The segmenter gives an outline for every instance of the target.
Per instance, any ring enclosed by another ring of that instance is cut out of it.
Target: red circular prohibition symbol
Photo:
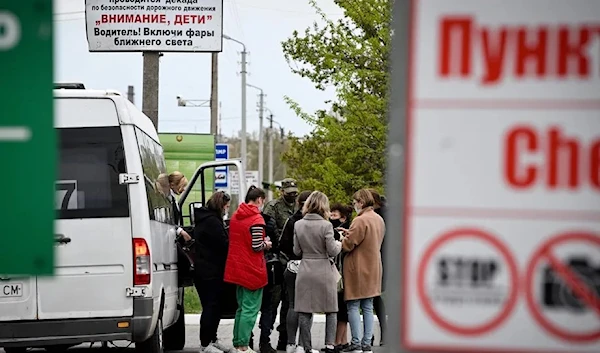
[[[542,315],[543,314],[538,306],[539,304],[535,297],[533,288],[535,272],[537,265],[544,260],[548,261],[550,265],[566,283],[583,301],[588,306],[600,316],[600,299],[580,282],[576,276],[551,253],[551,248],[563,243],[582,242],[591,243],[600,246],[600,236],[590,233],[574,232],[559,235],[551,238],[543,244],[532,256],[530,263],[528,264],[525,278],[526,294],[526,300],[529,310],[535,321],[550,333],[566,341],[584,343],[600,339],[600,331],[585,333],[571,333],[557,326]]]
[[[475,336],[484,334],[495,329],[505,321],[510,316],[514,309],[517,302],[519,285],[518,272],[516,263],[509,250],[502,242],[492,235],[479,229],[467,228],[460,228],[445,233],[431,244],[426,250],[418,268],[417,281],[417,290],[418,296],[425,311],[429,316],[437,325],[446,330],[455,334],[466,336]],[[461,326],[450,322],[438,314],[432,304],[426,292],[425,273],[428,265],[431,259],[438,248],[445,243],[460,238],[472,238],[483,241],[489,244],[499,252],[506,262],[510,279],[510,290],[506,301],[503,308],[499,314],[486,322],[475,326]]]

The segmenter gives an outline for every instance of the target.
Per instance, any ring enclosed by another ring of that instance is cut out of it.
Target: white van
[[[29,347],[44,347],[49,351],[58,351],[86,342],[107,342],[125,340],[134,342],[138,351],[149,353],[183,349],[185,342],[183,291],[178,281],[178,257],[174,214],[172,206],[158,180],[167,174],[163,152],[156,130],[148,118],[118,92],[87,90],[81,85],[55,91],[55,122],[59,144],[59,160],[57,188],[56,253],[54,277],[14,278],[0,274],[0,304],[0,345],[8,353],[23,352]]]

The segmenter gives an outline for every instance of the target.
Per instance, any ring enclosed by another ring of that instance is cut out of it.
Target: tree
[[[315,24],[305,30],[302,36],[296,30],[290,38],[282,43],[284,55],[293,72],[312,81],[317,89],[323,90],[332,85],[336,91],[336,98],[330,111],[321,110],[311,114],[304,112],[292,98],[285,97],[291,108],[302,118],[314,127],[309,136],[292,138],[290,148],[282,157],[289,167],[289,174],[298,180],[302,188],[324,191],[334,201],[348,202],[351,195],[360,188],[371,187],[382,190],[384,185],[385,153],[387,130],[388,61],[390,45],[391,0],[334,0],[344,12],[344,17],[336,21],[330,20],[318,6],[315,0],[309,0],[312,6],[324,21],[323,25]]]

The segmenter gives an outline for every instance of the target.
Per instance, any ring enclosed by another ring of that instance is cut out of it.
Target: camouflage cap
[[[297,181],[294,179],[290,178],[286,178],[281,181],[281,189],[286,193],[298,193]]]

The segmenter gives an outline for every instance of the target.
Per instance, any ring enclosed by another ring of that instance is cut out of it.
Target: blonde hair
[[[304,215],[312,213],[313,214],[317,214],[327,220],[330,218],[330,207],[328,197],[323,193],[319,191],[313,191],[310,195],[304,204],[302,211],[303,216]]]
[[[178,171],[173,171],[168,177],[169,184],[171,188],[175,192],[178,194],[181,194],[187,186],[188,182],[187,178],[180,172]]]
[[[375,205],[375,201],[373,195],[369,190],[370,189],[359,189],[353,196],[354,201],[358,201],[362,202],[363,206],[361,207],[372,207]]]
[[[156,189],[157,191],[165,196],[169,196],[169,182],[168,177],[166,174],[162,173],[160,174],[159,174],[155,182]]]

